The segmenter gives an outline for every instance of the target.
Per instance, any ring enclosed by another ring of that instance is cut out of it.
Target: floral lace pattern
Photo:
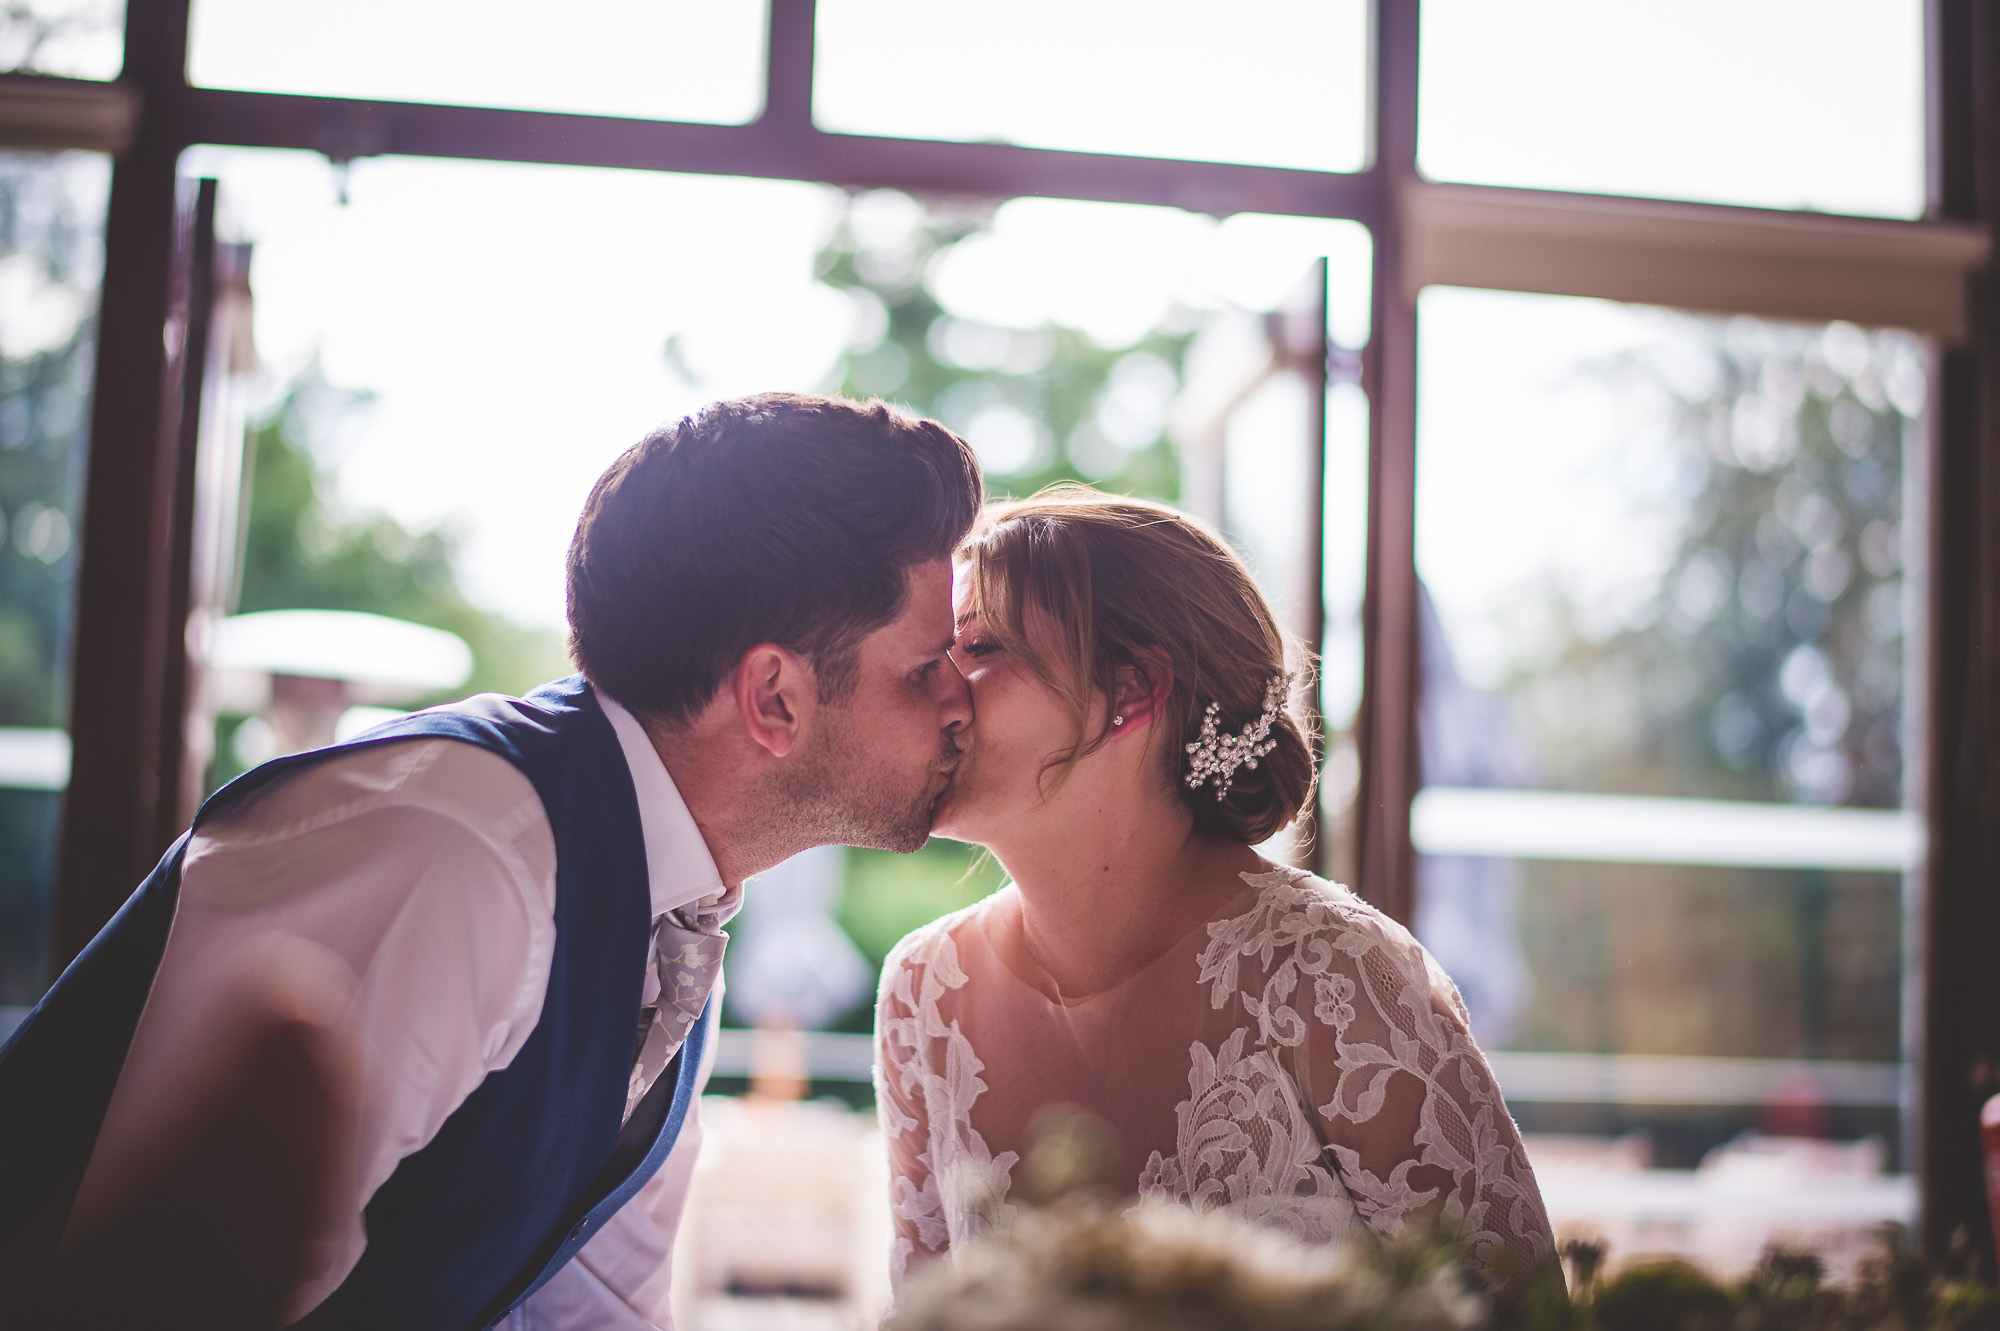
[[[970,1122],[971,1105],[987,1087],[978,1074],[985,1068],[956,1021],[944,1022],[938,1006],[941,995],[967,984],[950,931],[934,927],[907,938],[885,963],[876,1077],[884,1134],[891,1140],[922,1131],[924,1150],[916,1157],[924,1171],[921,1182],[900,1174],[893,1179],[892,1209],[900,1230],[892,1252],[892,1277],[900,1282],[917,1241],[932,1253],[975,1236],[1007,1215],[1005,1200],[1017,1154],[1010,1151],[995,1157]],[[896,1106],[897,1100],[921,1104],[928,1127]],[[889,1016],[893,1006],[905,1015]]]
[[[1248,1028],[1239,1028],[1213,1053],[1198,1042],[1191,1046],[1190,1098],[1176,1106],[1176,1152],[1171,1159],[1154,1150],[1138,1183],[1140,1197],[1162,1198],[1204,1209],[1225,1210],[1309,1242],[1324,1243],[1345,1235],[1355,1223],[1355,1206],[1337,1179],[1321,1164],[1324,1148],[1302,1111],[1296,1087],[1271,1052],[1260,1048],[1244,1053]]]
[[[1192,969],[1176,971],[1203,989],[1212,1018],[1188,1046],[1187,1098],[1175,1105],[1173,1154],[1154,1149],[1136,1185],[1139,1195],[1232,1212],[1311,1242],[1331,1241],[1362,1225],[1388,1236],[1419,1211],[1440,1213],[1459,1226],[1470,1251],[1499,1279],[1519,1274],[1549,1253],[1550,1230],[1533,1174],[1486,1062],[1473,1043],[1457,988],[1407,932],[1345,890],[1294,869],[1242,875],[1256,895],[1248,910],[1211,922]],[[944,1252],[1004,1216],[1017,1153],[994,1154],[972,1121],[987,1070],[950,1007],[1024,1001],[970,984],[954,936],[977,925],[977,906],[929,925],[901,943],[885,967],[878,1021],[878,1100],[892,1158],[898,1280],[912,1255]]]
[[[1335,1139],[1327,1144],[1359,1212],[1378,1232],[1395,1233],[1411,1212],[1438,1199],[1440,1191],[1473,1254],[1486,1265],[1525,1269],[1549,1251],[1549,1224],[1527,1159],[1487,1064],[1468,1032],[1468,1018],[1454,984],[1407,932],[1344,890],[1325,891],[1302,871],[1279,870],[1245,878],[1260,891],[1251,911],[1211,925],[1199,975],[1218,1010],[1236,996],[1265,1044],[1300,1048],[1314,1031],[1296,1005],[1309,996],[1312,1019],[1332,1032],[1336,1078],[1330,1099],[1316,1108],[1330,1128],[1367,1125],[1383,1112],[1393,1077],[1402,1073],[1422,1084],[1421,1104],[1411,1131],[1385,1163]],[[1419,1169],[1451,1179],[1449,1187],[1416,1187],[1409,1176]],[[1254,959],[1258,983],[1252,984],[1243,963]]]

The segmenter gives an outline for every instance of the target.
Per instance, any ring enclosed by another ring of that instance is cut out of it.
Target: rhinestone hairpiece
[[[1277,740],[1270,738],[1270,731],[1285,701],[1287,677],[1281,674],[1272,678],[1265,691],[1263,711],[1255,721],[1245,725],[1238,734],[1221,734],[1218,725],[1219,703],[1212,700],[1205,709],[1197,741],[1184,746],[1190,760],[1185,782],[1189,789],[1198,789],[1206,782],[1214,787],[1218,803],[1226,797],[1237,769],[1242,766],[1254,770],[1261,759],[1277,747]]]

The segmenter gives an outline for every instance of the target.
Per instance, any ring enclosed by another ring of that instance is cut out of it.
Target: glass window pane
[[[1050,148],[1352,171],[1366,162],[1367,6],[1359,0],[1256,0],[1222,9],[1185,0],[1076,4],[1035,0],[999,7],[933,0],[821,0],[813,108],[821,128],[842,132],[967,141],[1000,141]]]
[[[0,72],[26,73],[107,80],[118,76],[123,62],[124,4],[119,0],[17,0],[0,8]]]
[[[1420,166],[1433,179],[1899,217],[1918,216],[1926,208],[1923,19],[1921,0],[1695,0],[1673,5],[1605,4],[1590,0],[1526,0],[1499,6],[1479,0],[1436,0],[1423,6]]]
[[[8,1009],[35,1002],[48,980],[49,906],[60,804],[68,773],[67,700],[71,616],[96,322],[110,162],[96,155],[0,153],[0,521],[0,746],[0,1029],[11,1028]]]
[[[562,562],[578,511],[598,471],[651,427],[720,396],[783,388],[881,394],[961,425],[990,465],[995,492],[1027,492],[1055,476],[1088,477],[1108,489],[1182,498],[1181,408],[1217,418],[1274,366],[1268,321],[1245,312],[1270,309],[1327,260],[1331,335],[1348,346],[1365,337],[1370,255],[1365,230],[1349,223],[1033,200],[920,202],[891,191],[850,194],[810,184],[490,163],[364,157],[343,177],[317,154],[200,148],[183,158],[182,172],[219,178],[222,239],[248,244],[262,387],[249,404],[248,527],[237,612],[326,607],[415,619],[463,634],[477,658],[473,687],[516,689],[561,672]],[[1002,875],[964,846],[939,840],[912,856],[822,848],[766,874],[731,930],[728,1001],[712,1091],[729,1093],[758,1078],[773,1092],[748,1118],[719,1107],[686,1224],[703,1277],[675,1283],[712,1313],[733,1283],[827,1289],[826,1253],[853,1247],[859,1269],[828,1313],[858,1325],[874,1317],[882,1244],[823,1243],[801,1224],[796,1179],[838,1170],[823,1193],[834,1236],[888,1231],[888,1196],[859,1161],[880,1159],[871,1117],[850,1118],[822,1102],[779,1104],[778,1087],[868,1103],[871,1001],[882,956],[908,931],[993,891]],[[1259,458],[1310,443],[1311,405],[1282,389],[1228,429],[1230,477],[1248,499],[1273,488]],[[1229,313],[1253,338],[1246,375],[1212,379],[1219,401],[1186,402],[1192,345]],[[217,753],[247,758],[251,715],[274,694],[210,695],[231,726]],[[1351,388],[1343,390],[1341,487],[1358,498],[1362,437]],[[1348,521],[1328,560],[1358,568],[1362,527]]]
[[[1422,792],[1413,811],[1421,934],[1458,981],[1516,1112],[1530,1134],[1556,1134],[1551,1211],[1594,1223],[1629,1248],[1645,1196],[1686,1221],[1669,1245],[1731,1270],[1820,1212],[1852,1204],[1853,1224],[1829,1230],[1839,1264],[1864,1246],[1869,1219],[1907,1219],[1914,1204],[1901,1112],[1906,874],[1918,864],[1921,830],[1909,796],[1920,707],[1913,666],[1923,517],[1919,474],[1928,349],[1911,334],[1713,317],[1567,298],[1433,288],[1422,296],[1417,558],[1423,589]],[[1723,1200],[1750,1156],[1775,1158],[1762,1198]],[[1579,1146],[1574,1134],[1620,1137],[1623,1146]],[[1601,1171],[1651,1165],[1623,1182]]]
[[[563,556],[580,506],[601,467],[655,424],[722,396],[784,387],[885,395],[963,428],[986,460],[994,493],[1027,493],[1060,476],[1168,499],[1185,498],[1177,409],[1217,416],[1274,368],[1264,319],[1321,259],[1328,260],[1331,336],[1349,346],[1365,339],[1370,257],[1366,230],[1352,223],[1244,214],[1224,221],[1178,210],[1029,199],[1000,204],[922,203],[890,190],[851,195],[804,183],[386,157],[356,160],[345,182],[315,153],[197,148],[182,171],[219,177],[224,238],[251,243],[257,341],[266,381],[249,410],[254,458],[240,612],[319,606],[415,618],[465,635],[478,659],[474,686],[519,689],[560,670]],[[915,856],[846,852],[831,910],[871,967],[908,930],[993,889],[994,874],[966,875],[967,849],[941,842]],[[1300,445],[1311,414],[1293,399],[1230,428],[1231,471],[1243,499],[1269,489],[1257,459]],[[1229,310],[1252,337],[1244,374],[1212,382],[1213,402],[1186,402],[1189,348]],[[1350,386],[1337,390],[1340,492],[1358,496],[1363,433]],[[262,701],[220,699],[219,765],[251,755],[240,718]],[[371,552],[415,551],[425,582],[441,578],[463,601],[443,605]],[[1329,563],[1358,570],[1363,529],[1351,520],[1329,544]],[[867,1023],[864,997],[812,1008],[811,1024]],[[826,865],[801,866],[792,890],[824,907]],[[731,1019],[755,1019],[755,983],[737,976]],[[537,640],[553,648],[545,668],[519,647]],[[1334,614],[1351,640],[1354,606],[1341,599]]]
[[[718,123],[744,123],[758,115],[763,103],[765,4],[760,0],[593,0],[556,9],[514,0],[194,0],[190,37],[190,78],[196,85],[260,91],[513,108]]]

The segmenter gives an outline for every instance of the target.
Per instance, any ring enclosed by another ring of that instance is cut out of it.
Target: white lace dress
[[[911,934],[886,963],[877,1021],[878,1104],[891,1155],[895,1274],[972,1236],[1002,1215],[1037,1112],[1057,1104],[1082,1107],[1108,1126],[1118,1151],[1115,1177],[1133,1180],[1133,1192],[1235,1213],[1313,1242],[1333,1241],[1360,1225],[1389,1236],[1419,1209],[1460,1217],[1471,1251],[1497,1278],[1520,1273],[1551,1249],[1550,1226],[1527,1158],[1451,981],[1407,931],[1345,889],[1298,870],[1244,874],[1246,892],[1140,972],[1109,990],[1070,1004],[1057,1004],[1011,972],[988,939],[996,896]]]

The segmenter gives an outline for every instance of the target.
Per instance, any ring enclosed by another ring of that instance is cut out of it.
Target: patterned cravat
[[[653,939],[659,989],[656,1001],[641,1010],[636,1038],[637,1052],[630,1078],[624,1115],[627,1119],[679,1050],[693,1023],[699,1018],[718,977],[728,938],[721,927],[735,912],[741,901],[740,885],[663,915],[655,921]]]

